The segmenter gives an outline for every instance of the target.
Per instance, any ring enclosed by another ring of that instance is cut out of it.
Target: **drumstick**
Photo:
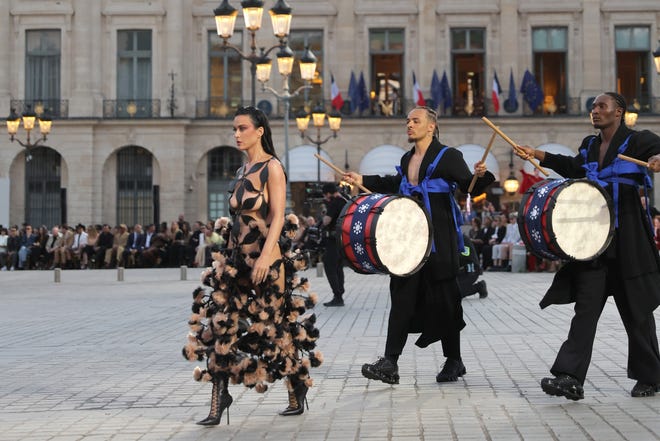
[[[486,117],[482,117],[482,120],[488,125],[517,151],[518,149],[518,145],[506,135]],[[528,161],[536,168],[546,176],[549,176],[549,173],[538,164],[533,158],[529,158]]]
[[[617,157],[623,160],[625,160],[636,164],[644,167],[648,168],[648,163],[622,154],[618,154]]]
[[[484,163],[486,161],[489,151],[491,148],[495,138],[497,134],[496,132],[493,132],[487,147],[484,153],[480,162]],[[477,177],[476,173],[472,179],[468,189],[468,194],[471,193],[478,177]]]
[[[338,174],[343,176],[345,173],[344,171],[338,168],[331,163],[327,161],[323,158],[317,154],[314,154],[315,157],[334,170]],[[363,185],[356,182],[355,185],[359,188],[364,192],[368,194],[373,193],[365,187]]]

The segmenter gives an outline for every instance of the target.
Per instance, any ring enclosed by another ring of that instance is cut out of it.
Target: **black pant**
[[[478,292],[478,287],[475,283],[480,275],[475,271],[471,272],[461,272],[458,277],[458,281],[461,294],[461,297],[466,297],[474,294]]]
[[[460,341],[460,330],[463,326],[460,291],[455,279],[443,281],[435,280],[426,273],[432,270],[426,266],[418,272],[408,277],[393,277],[390,284],[391,306],[389,317],[385,352],[385,356],[399,356],[404,348],[409,333],[428,331],[432,326],[438,332],[445,357],[460,360],[461,356]],[[431,335],[424,340],[424,332],[416,344],[421,347],[425,347],[430,343],[438,339]],[[441,310],[444,316],[430,317],[427,311]],[[425,320],[434,320],[434,323],[419,324]],[[428,302],[438,302],[432,305]]]
[[[326,276],[335,298],[342,298],[344,291],[344,279],[343,264],[337,244],[333,238],[329,238],[324,241],[325,250],[323,256],[323,263]]]
[[[621,283],[620,273],[616,265],[612,264],[607,267],[585,270],[577,274],[574,280],[576,292],[575,314],[572,320],[567,340],[562,344],[551,370],[552,375],[569,374],[584,383],[592,355],[593,345],[598,321],[608,297],[608,292],[613,292],[615,302],[628,336],[628,377],[645,383],[660,384],[660,357],[654,317],[651,311],[642,323],[634,323],[627,297],[636,293],[626,293]]]

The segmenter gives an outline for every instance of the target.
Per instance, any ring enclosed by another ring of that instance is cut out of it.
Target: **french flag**
[[[339,111],[343,107],[344,101],[338,88],[333,75],[331,73],[331,101],[332,107]]]
[[[502,91],[496,72],[494,70],[494,75],[492,87],[492,96],[493,106],[496,114],[500,113],[499,112],[500,106],[500,102],[499,95],[500,95]]]
[[[426,104],[425,100],[418,82],[417,83],[416,77],[414,71],[412,72],[413,80],[413,98],[417,106],[425,106]]]

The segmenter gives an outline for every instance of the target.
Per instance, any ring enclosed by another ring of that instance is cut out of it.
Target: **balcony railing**
[[[103,117],[106,118],[129,119],[136,118],[160,118],[160,100],[140,100],[123,99],[119,100],[103,100]]]
[[[52,99],[35,99],[31,100],[10,100],[10,107],[16,114],[20,115],[24,112],[30,110],[36,113],[38,117],[44,115],[46,115],[54,119],[61,119],[68,118],[68,100]]]

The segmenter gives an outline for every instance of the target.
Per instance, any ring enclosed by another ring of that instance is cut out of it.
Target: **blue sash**
[[[399,188],[399,193],[408,196],[412,196],[415,192],[421,195],[428,214],[432,218],[429,193],[446,193],[449,195],[455,227],[457,234],[458,252],[464,251],[464,243],[460,226],[462,223],[462,218],[460,208],[454,197],[454,192],[457,188],[457,184],[453,182],[451,183],[442,178],[430,178],[436,168],[439,161],[447,149],[446,145],[438,154],[434,160],[429,166],[424,177],[418,185],[412,185],[408,180],[400,166],[396,166],[397,171],[402,178]],[[435,245],[435,240],[432,241],[432,252],[436,252]]]
[[[629,162],[616,157],[613,162],[599,171],[597,161],[587,162],[588,153],[597,137],[593,136],[589,142],[588,147],[580,152],[586,162],[581,166],[585,169],[587,178],[597,183],[602,187],[606,187],[612,184],[615,216],[615,227],[618,228],[619,196],[619,185],[622,184],[636,186],[643,185],[647,202],[647,215],[649,219],[649,226],[652,225],[649,205],[648,202],[648,189],[652,188],[652,183],[645,167]],[[623,154],[628,147],[628,143],[632,135],[631,133],[617,150],[618,154]],[[631,174],[636,175],[635,178],[623,177],[624,174]]]

